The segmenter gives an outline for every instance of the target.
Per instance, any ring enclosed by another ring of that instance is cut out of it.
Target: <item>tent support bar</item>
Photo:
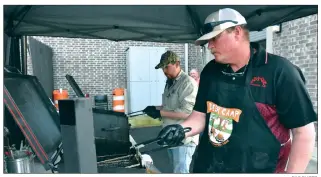
[[[268,7],[264,9],[259,9],[251,13],[245,17],[247,21],[248,20],[251,18],[256,16],[256,15],[260,16],[262,13],[271,12],[279,10],[289,9],[290,8],[294,8],[298,7],[306,9],[311,8],[317,8],[316,6],[312,5],[304,5],[306,6],[298,5],[296,6],[290,5],[286,6],[276,7],[271,6],[273,7]],[[314,14],[316,13],[313,13],[310,15]],[[306,16],[308,16],[307,14]]]
[[[198,16],[192,9],[192,7],[187,5],[186,8],[188,13],[190,17],[197,34],[201,36],[202,34],[202,26]]]
[[[181,29],[177,29],[163,28],[143,27],[127,26],[119,26],[119,29],[127,29],[144,30],[158,30],[162,29],[166,30],[170,30],[174,32],[177,31],[181,34]],[[107,26],[103,27],[89,27],[79,29],[78,31],[85,32],[91,32],[89,33],[105,31],[113,29],[115,29],[114,26]],[[36,34],[34,35],[41,34],[45,34],[55,32],[62,32],[66,30],[57,30],[54,29],[50,30],[45,30],[33,31],[27,34]],[[194,31],[190,30],[187,30],[183,33],[194,34]],[[26,22],[24,23],[29,23],[27,22]]]
[[[27,6],[22,9],[23,11],[20,13],[24,13],[23,16],[19,19],[18,23],[14,26],[13,25],[12,33],[14,33],[15,29],[18,27],[25,17],[32,7],[33,6],[29,5]],[[18,18],[20,15],[19,13]]]
[[[120,29],[126,31],[135,33],[142,34],[148,37],[160,37],[161,39],[162,35],[158,35],[150,33],[146,33],[136,30],[128,28],[122,27],[123,28],[117,27],[117,29]]]
[[[63,28],[55,25],[51,25],[47,24],[34,22],[26,21],[26,23],[27,23],[40,26],[47,27],[54,29],[65,31],[72,33],[81,35],[91,37],[98,39],[106,39],[110,40],[110,39],[95,35],[89,34],[90,33],[85,33],[73,30]]]
[[[5,30],[6,31],[10,30],[11,27],[11,31],[9,33],[13,34],[15,30],[20,24],[28,12],[29,12],[32,7],[32,5],[28,5],[24,7],[19,11],[15,14],[16,13],[11,14],[9,19],[8,23],[12,23],[11,24],[10,26],[9,24]],[[13,25],[13,21],[18,19],[14,19],[16,18],[19,18],[22,14],[22,17],[21,17],[16,25]]]
[[[272,26],[278,24],[288,17],[289,16],[295,12],[299,11],[303,9],[301,5],[300,7],[299,7],[287,14],[282,17],[278,20],[274,21],[270,24],[267,26]]]
[[[290,6],[275,7],[271,6],[273,7],[268,7],[264,9],[259,9],[251,13],[244,18],[247,20],[249,20],[251,18],[256,16],[256,15],[260,16],[262,13],[271,12],[283,9],[291,8],[296,7],[302,7],[300,6],[292,6],[288,5]]]

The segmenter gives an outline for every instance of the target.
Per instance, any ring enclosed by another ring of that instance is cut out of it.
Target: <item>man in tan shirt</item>
[[[154,68],[157,69],[162,68],[165,75],[166,75],[167,79],[166,85],[162,97],[162,106],[147,106],[144,110],[145,113],[151,117],[156,118],[161,118],[163,121],[163,127],[173,124],[178,124],[182,122],[189,116],[193,109],[198,89],[198,85],[194,79],[190,77],[181,69],[180,64],[180,59],[175,53],[171,51],[166,51],[161,57],[160,63]],[[184,145],[168,149],[169,156],[173,166],[174,173],[189,173],[189,168],[194,152],[199,140],[199,135],[192,136],[194,137],[189,137],[183,140]]]

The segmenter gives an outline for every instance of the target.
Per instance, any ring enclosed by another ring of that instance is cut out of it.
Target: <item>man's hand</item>
[[[158,144],[163,144],[165,143],[170,146],[176,146],[180,145],[185,138],[185,134],[184,129],[180,124],[172,124],[174,125],[169,125],[163,128],[159,134],[158,137],[162,139],[161,140]]]
[[[145,113],[149,116],[155,119],[159,118],[161,117],[160,110],[158,110],[157,111],[156,106],[148,106],[142,111]]]

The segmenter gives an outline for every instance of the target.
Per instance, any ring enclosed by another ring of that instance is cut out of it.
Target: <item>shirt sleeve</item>
[[[176,112],[183,112],[189,114],[192,112],[194,106],[198,88],[195,81],[195,83],[192,83],[192,81],[188,79],[187,79],[181,87],[178,93],[179,105],[180,106],[173,111]]]
[[[289,63],[284,66],[279,74],[279,78],[277,79],[276,86],[276,106],[280,121],[286,128],[291,129],[300,127],[308,124],[317,120],[317,115],[313,108],[313,105],[307,90],[305,87],[305,79],[303,74],[301,70],[297,67]]]

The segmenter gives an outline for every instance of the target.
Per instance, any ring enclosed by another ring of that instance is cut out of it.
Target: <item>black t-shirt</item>
[[[273,114],[265,113],[271,111],[275,111],[275,117],[285,128],[290,129],[300,127],[315,121],[317,120],[317,116],[313,108],[313,104],[305,87],[305,79],[301,70],[286,59],[282,57],[268,53],[257,43],[251,43],[251,47],[255,49],[256,51],[251,60],[253,69],[251,84],[251,91],[257,106],[262,115],[267,122],[272,121]],[[219,64],[212,60],[205,67],[201,73],[199,87],[194,110],[201,112],[206,113],[206,103],[208,94],[216,94],[209,92],[208,84],[215,81],[216,72],[220,72],[228,66]],[[235,77],[232,79],[228,79],[228,81],[237,84],[244,82],[244,77]],[[234,76],[225,76],[229,78]]]

